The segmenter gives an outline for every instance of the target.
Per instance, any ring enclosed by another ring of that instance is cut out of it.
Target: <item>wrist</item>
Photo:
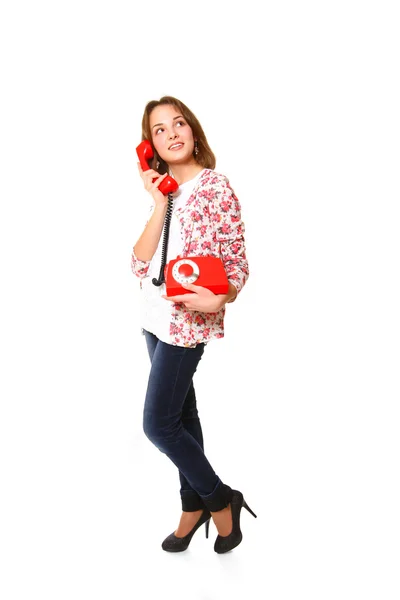
[[[234,302],[237,296],[238,291],[236,287],[233,284],[229,283],[228,291],[227,294],[224,294],[218,295],[220,299],[220,304],[219,311],[225,304]]]
[[[168,198],[166,201],[162,202],[155,202],[153,213],[160,214],[164,217],[168,206]]]
[[[236,299],[238,291],[237,288],[233,284],[229,282],[229,285],[228,292],[226,295],[226,303],[231,303]]]

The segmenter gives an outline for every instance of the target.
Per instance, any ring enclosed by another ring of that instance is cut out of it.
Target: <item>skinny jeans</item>
[[[221,481],[205,455],[202,430],[197,408],[193,377],[204,352],[205,344],[201,343],[193,348],[189,348],[171,345],[159,340],[153,333],[143,330],[151,363],[143,414],[143,431],[150,441],[175,464],[179,471],[182,510],[189,512],[206,508],[213,513],[227,507],[232,497],[232,489]]]

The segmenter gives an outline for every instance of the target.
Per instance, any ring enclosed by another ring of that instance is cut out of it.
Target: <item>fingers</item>
[[[189,283],[182,283],[181,286],[185,289],[189,290],[193,293],[191,293],[176,295],[172,297],[168,297],[164,295],[162,297],[167,300],[175,302],[180,302],[184,303],[191,299],[195,299],[199,296],[214,296],[213,292],[201,286],[196,285]]]
[[[163,295],[162,294],[162,298],[172,302],[179,303],[183,304],[187,310],[198,310],[198,309],[195,305],[196,300],[198,295],[194,294],[183,294],[181,295],[177,295],[170,297]]]
[[[190,283],[181,283],[182,287],[191,291],[197,295],[203,297],[210,297],[216,295],[210,290],[202,286],[197,285]]]
[[[164,177],[164,175],[160,175],[158,172],[153,169],[148,169],[144,171],[141,167],[140,163],[137,163],[140,176],[145,180],[150,179],[148,180],[156,179],[160,177]]]
[[[167,177],[168,173],[161,175],[154,171],[151,171],[157,175],[152,175],[148,176],[146,171],[146,174],[144,178],[145,187],[146,191],[147,189],[150,193],[157,189],[162,181]]]
[[[153,178],[155,177],[159,177],[160,175],[158,172],[153,169],[150,168],[145,170],[142,169],[140,162],[137,162],[137,164],[138,170],[141,175],[149,176],[150,174]]]
[[[184,303],[189,301],[191,296],[192,297],[197,295],[195,294],[181,294],[183,295],[178,295],[167,297],[169,296],[162,295],[162,299],[163,298],[169,301],[179,303]]]
[[[144,183],[145,189],[151,193],[158,189],[158,188],[161,183],[168,175],[167,173],[161,175],[153,169],[149,169],[145,171],[142,170],[140,163],[138,163],[138,170],[141,177]]]
[[[183,288],[193,291],[194,293],[198,293],[198,291],[200,288],[200,286],[197,286],[193,284],[189,283],[183,283],[181,284]]]
[[[153,179],[165,176],[163,175],[162,175],[153,169],[149,169],[145,171],[142,170],[142,173],[145,178],[152,179]]]

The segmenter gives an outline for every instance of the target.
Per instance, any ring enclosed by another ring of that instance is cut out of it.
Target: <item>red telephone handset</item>
[[[148,160],[154,157],[152,146],[148,140],[144,140],[137,146],[136,150],[142,170],[145,171],[151,168],[149,167]],[[172,177],[168,175],[160,184],[158,189],[165,195],[172,193],[178,189],[179,185]],[[154,178],[153,181],[154,182],[156,178]]]

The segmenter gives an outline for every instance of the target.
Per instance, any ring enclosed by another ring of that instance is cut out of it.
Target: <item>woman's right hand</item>
[[[167,177],[168,173],[161,175],[153,169],[149,169],[144,172],[139,162],[137,163],[138,167],[139,173],[144,183],[145,188],[152,196],[156,205],[165,206],[168,204],[168,196],[164,195],[159,189],[160,183]]]

